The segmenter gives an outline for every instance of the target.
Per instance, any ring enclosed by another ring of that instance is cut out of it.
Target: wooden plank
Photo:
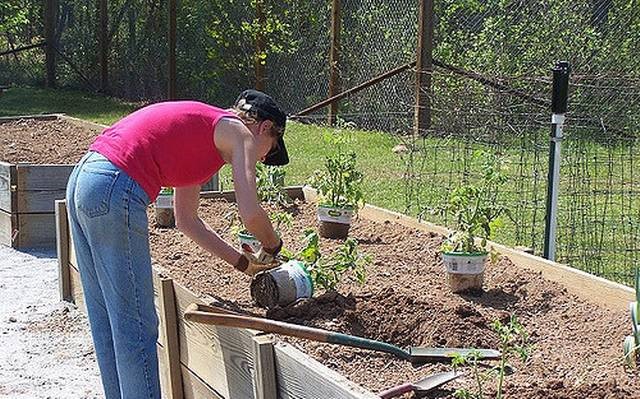
[[[186,366],[181,365],[183,383],[184,393],[184,399],[226,399],[209,386]]]
[[[87,314],[87,310],[86,308],[82,286],[78,270],[71,266],[69,269],[70,280],[69,278],[70,284],[71,300],[83,313]]]
[[[10,116],[0,117],[0,124],[14,122],[27,119],[30,119],[42,121],[49,121],[58,119],[64,115],[60,114],[36,114],[34,115],[28,115]]]
[[[101,124],[65,115],[60,114],[62,115],[58,115],[59,119],[65,120],[67,122],[73,124],[82,128],[94,131],[97,135],[101,133],[106,128],[110,126]]]
[[[215,174],[208,182],[201,186],[201,193],[215,192],[219,192],[219,178],[218,174]]]
[[[235,193],[232,189],[227,191],[209,192],[202,192],[200,195],[201,198],[214,199],[223,199],[231,202],[235,202]],[[303,191],[303,186],[292,186],[288,187],[284,187],[291,199],[298,199],[303,200],[305,199],[305,195]]]
[[[17,214],[17,221],[18,228],[17,239],[17,244],[14,243],[16,248],[55,248],[56,243],[55,216],[54,212],[44,214]]]
[[[274,355],[274,348],[275,338],[271,335],[258,335],[253,338],[254,350],[254,391],[255,399],[277,399],[277,389],[275,368]]]
[[[167,385],[166,397],[173,399],[183,399],[183,394],[181,372],[178,335],[175,296],[173,286],[173,280],[169,278],[162,278],[159,285],[160,303],[160,317],[163,321],[163,341],[160,342],[165,348],[165,367],[162,369],[167,371]]]
[[[278,399],[325,399],[329,398],[352,399],[374,399],[379,397],[353,383],[338,373],[328,368],[290,345],[278,343],[274,349],[275,361],[278,385]]]
[[[4,162],[0,162],[0,209],[9,213],[15,213],[14,209],[16,201],[16,170],[15,165]]]
[[[53,191],[66,189],[68,179],[75,165],[71,164],[17,164],[17,186],[19,191],[49,190]]]
[[[172,398],[168,395],[169,391],[169,384],[166,373],[162,372],[167,368],[166,361],[166,351],[164,347],[159,343],[157,343],[157,353],[159,373],[160,384],[161,392],[161,398]]]
[[[55,201],[65,199],[66,191],[65,189],[61,189],[57,190],[48,190],[26,191],[19,190],[15,193],[17,197],[15,209],[14,213],[50,213],[55,211]]]
[[[5,245],[10,247],[14,247],[16,243],[13,239],[18,225],[17,220],[17,216],[13,214],[0,210],[0,244]]]
[[[69,272],[69,247],[68,220],[66,210],[66,202],[63,200],[59,200],[55,202],[56,234],[56,245],[58,261],[58,272],[59,285],[60,299],[64,301],[70,300],[71,294],[71,290]]]
[[[77,269],[79,268],[78,262],[77,261],[74,242],[72,238],[72,235],[70,227],[69,230],[69,264],[73,266]]]
[[[225,398],[242,399],[253,399],[253,380],[251,371],[253,367],[253,333],[248,330],[212,326],[184,320],[184,314],[186,307],[192,303],[203,303],[203,300],[174,282],[174,289],[176,297],[180,346],[180,353],[181,363],[187,367],[208,385]]]

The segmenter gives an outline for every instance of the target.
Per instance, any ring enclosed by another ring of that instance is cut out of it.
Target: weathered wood
[[[98,35],[99,53],[100,75],[100,88],[103,93],[107,93],[109,89],[108,70],[108,54],[109,50],[108,29],[108,7],[107,0],[98,0],[98,12],[99,16],[98,21]]]
[[[44,214],[17,214],[17,227],[18,231],[13,244],[14,248],[55,248],[56,241],[55,232],[55,213],[48,213]]]
[[[271,335],[258,335],[253,338],[254,358],[254,391],[255,399],[278,399],[277,393],[276,372],[274,358],[274,348],[275,338]]]
[[[66,188],[67,182],[74,166],[70,164],[65,165],[61,164],[19,164],[16,166],[17,172],[17,187],[18,191],[34,191],[47,190],[63,192]]]
[[[49,121],[58,119],[62,117],[69,118],[61,114],[36,114],[34,115],[7,116],[0,117],[0,124],[13,122],[27,119],[31,119],[41,121]]]
[[[0,162],[0,209],[9,213],[14,213],[14,209],[16,202],[16,170],[15,165],[4,162]]]
[[[71,236],[72,234],[70,229],[69,232],[69,264],[78,269],[79,267],[76,256],[74,242]]]
[[[0,210],[0,244],[8,246],[14,246],[14,238],[17,233],[16,233],[18,225],[17,220],[17,215],[13,214]]]
[[[274,349],[278,388],[278,399],[296,399],[300,398],[311,399],[325,399],[329,398],[352,399],[373,399],[379,397],[349,381],[345,377],[321,364],[288,344],[277,344]]]
[[[202,300],[178,284],[174,284],[177,308],[180,345],[180,353],[181,363],[185,365],[208,385],[225,398],[244,399],[253,399],[253,380],[251,370],[253,366],[253,333],[248,330],[211,326],[184,320],[184,313],[188,305],[192,303],[202,303]]]
[[[219,179],[218,174],[215,174],[208,182],[201,186],[201,193],[215,192],[219,192],[220,187],[219,186]]]
[[[414,129],[416,134],[425,134],[427,130],[431,127],[431,76],[433,72],[433,48],[434,26],[434,0],[419,0],[418,24],[417,57],[416,71]]]
[[[71,301],[85,314],[87,314],[87,312],[79,271],[74,267],[69,267]]]
[[[337,95],[341,91],[340,86],[340,70],[339,65],[340,43],[341,19],[341,0],[331,0],[331,23],[330,38],[329,69],[330,73],[328,87],[328,97],[331,98]],[[328,113],[328,124],[332,127],[335,123],[338,110],[338,101],[334,101],[330,105]]]
[[[217,192],[205,192],[201,193],[200,197],[208,199],[223,199],[231,202],[235,202],[235,191],[219,191]],[[303,186],[292,186],[288,187],[284,187],[291,199],[298,199],[302,200],[305,198],[305,194],[303,192]]]
[[[226,399],[209,386],[186,366],[181,365],[184,393],[184,399]]]
[[[19,191],[15,192],[17,200],[15,201],[14,212],[19,213],[50,213],[55,211],[55,201],[65,199],[66,191],[64,188],[59,190],[47,190]]]
[[[163,340],[161,343],[165,349],[165,365],[164,369],[168,372],[166,397],[173,399],[183,399],[183,394],[178,335],[175,296],[173,286],[173,280],[169,278],[161,278],[159,287],[160,301],[160,314],[163,321]]]
[[[266,59],[262,57],[267,54],[265,39],[265,33],[268,29],[264,10],[265,0],[255,0],[255,19],[257,22],[258,26],[255,37],[254,71],[255,77],[255,89],[257,90],[264,91],[266,83],[266,64],[265,66]]]
[[[57,200],[55,204],[56,232],[56,245],[58,261],[58,265],[59,275],[58,273],[59,285],[60,299],[67,302],[71,297],[71,289],[69,272],[69,235],[68,231],[69,227],[66,209],[66,202],[63,200]]]

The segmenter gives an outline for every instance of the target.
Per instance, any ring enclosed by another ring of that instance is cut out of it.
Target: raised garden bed
[[[45,248],[54,248],[55,242],[54,200],[65,198],[66,183],[75,164],[80,160],[93,140],[106,126],[62,115],[50,115],[10,117],[0,118],[0,244],[18,248],[34,247]],[[202,191],[215,191],[218,186],[216,176]]]
[[[438,251],[445,229],[367,205],[354,222],[350,235],[358,240],[362,250],[374,256],[366,285],[361,287],[351,282],[340,283],[337,294],[320,295],[316,299],[288,308],[265,312],[253,305],[249,295],[249,279],[202,250],[175,229],[151,228],[152,256],[157,269],[172,279],[179,310],[177,315],[178,347],[185,397],[193,396],[194,388],[184,381],[196,380],[227,398],[261,397],[249,389],[257,384],[248,371],[241,377],[229,377],[246,361],[250,370],[258,358],[248,349],[235,349],[247,331],[205,326],[182,320],[182,315],[189,300],[204,302],[207,297],[229,309],[387,341],[402,346],[497,347],[499,337],[488,326],[495,319],[505,320],[512,313],[516,314],[530,334],[535,346],[531,360],[527,364],[515,363],[516,373],[506,378],[506,398],[617,398],[640,397],[640,381],[636,372],[628,372],[622,365],[622,343],[629,330],[628,302],[635,300],[633,290],[521,252],[497,246],[503,257],[496,266],[488,266],[484,293],[479,296],[454,295],[449,291]],[[417,369],[388,355],[283,337],[274,347],[273,371],[267,365],[258,375],[273,375],[278,397],[317,398],[368,398],[384,388],[419,379],[436,371],[446,370],[448,365],[428,365]],[[284,242],[292,249],[298,249],[300,236],[304,228],[317,225],[313,204],[302,202],[292,210],[295,216],[293,226],[283,231]],[[60,247],[63,292],[81,302],[74,268],[64,244],[66,231],[62,231]],[[226,224],[223,218],[231,206],[226,200],[202,199],[201,215],[216,231],[224,231]],[[446,397],[453,393],[453,388],[446,387],[429,397]],[[325,252],[337,245],[335,241],[322,239],[321,247]],[[451,386],[471,386],[472,382],[466,377]],[[236,334],[237,341],[225,341],[219,334]],[[188,301],[179,298],[182,291],[191,293]],[[332,372],[312,360],[308,356],[330,368]],[[364,387],[358,390],[348,380]]]
[[[79,161],[91,142],[105,126],[61,115],[43,115],[22,117],[0,118],[0,243],[17,248],[32,247],[55,247],[54,200],[64,198],[67,181],[75,163]]]

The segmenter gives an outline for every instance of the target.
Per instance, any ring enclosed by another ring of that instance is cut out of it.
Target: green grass
[[[559,261],[569,261],[572,266],[621,282],[632,283],[633,267],[640,250],[638,242],[640,223],[637,217],[640,213],[640,184],[629,166],[640,158],[640,148],[632,145],[609,147],[569,137],[563,146],[559,226]],[[347,148],[358,153],[358,164],[365,175],[364,191],[367,202],[389,209],[406,212],[406,189],[411,188],[410,198],[417,199],[408,213],[415,216],[420,207],[432,207],[443,203],[451,189],[460,183],[467,169],[477,173],[479,166],[477,161],[470,160],[469,153],[477,149],[494,149],[452,138],[428,138],[421,143],[411,175],[405,178],[407,156],[396,155],[391,149],[402,141],[398,136],[374,131],[342,130],[349,137]],[[500,148],[507,161],[510,180],[501,197],[512,209],[517,222],[509,222],[495,235],[495,241],[510,245],[533,246],[538,254],[542,251],[546,186],[546,150],[520,147],[514,142]],[[110,124],[135,109],[137,105],[75,91],[26,88],[11,88],[0,99],[0,116],[63,112],[71,116],[106,124]],[[291,122],[285,135],[292,163],[286,167],[288,185],[305,184],[315,170],[322,167],[324,155],[334,150],[323,139],[324,134],[336,130]],[[224,189],[231,189],[229,167],[221,170],[221,180]],[[545,129],[539,132],[543,149],[548,139]],[[445,224],[446,220],[429,216],[430,221]]]
[[[128,103],[111,98],[93,95],[77,91],[19,87],[15,87],[6,91],[0,98],[0,116],[30,115],[48,113],[64,113],[71,116],[104,124],[110,124],[137,108],[136,104]]]

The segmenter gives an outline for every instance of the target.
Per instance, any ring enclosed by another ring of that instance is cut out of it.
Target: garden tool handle
[[[324,330],[261,318],[229,313],[225,314],[216,311],[204,311],[196,304],[190,304],[185,311],[184,316],[186,320],[207,324],[230,327],[245,328],[307,339],[322,342],[328,342],[328,338],[329,332]]]
[[[377,394],[381,399],[387,399],[394,398],[403,394],[411,392],[415,389],[412,383],[404,383],[406,384],[399,385],[388,389]]]
[[[224,314],[215,310],[203,311],[201,306],[194,303],[189,305],[185,311],[184,316],[186,320],[202,323],[222,326],[244,328],[259,330],[265,332],[278,334],[306,339],[314,341],[338,344],[365,349],[380,351],[393,354],[405,360],[410,360],[411,356],[410,353],[396,346],[387,343],[354,336],[329,331],[317,328],[302,326],[295,324],[261,318],[228,313]]]

